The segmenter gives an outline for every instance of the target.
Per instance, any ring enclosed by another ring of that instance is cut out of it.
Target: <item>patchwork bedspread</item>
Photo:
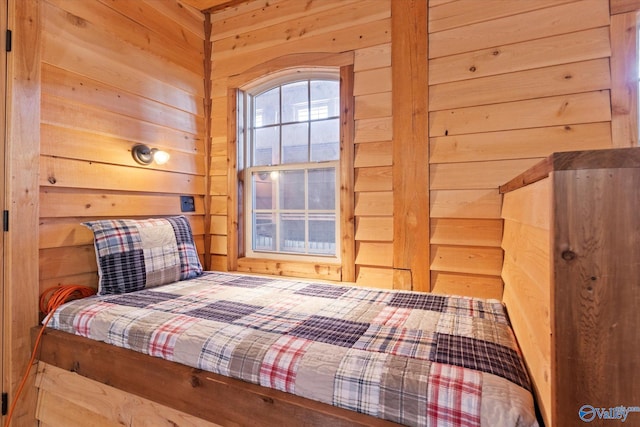
[[[57,310],[49,323],[50,327],[210,371],[411,426],[536,426],[529,380],[518,347],[501,303],[497,301],[398,291],[390,291],[269,277],[210,272],[196,278],[151,289],[118,295],[96,296],[68,303]]]

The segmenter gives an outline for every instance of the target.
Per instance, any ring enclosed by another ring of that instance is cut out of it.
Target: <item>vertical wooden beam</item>
[[[347,282],[354,282],[356,277],[355,258],[355,223],[354,212],[355,208],[354,191],[354,136],[355,132],[354,111],[354,98],[353,94],[354,84],[354,65],[341,66],[340,75],[341,129],[340,158],[340,206],[341,236],[341,280]]]
[[[13,33],[12,52],[8,54],[7,127],[6,168],[5,172],[7,189],[5,209],[9,210],[9,231],[5,233],[4,255],[5,271],[4,281],[5,285],[3,323],[5,343],[5,373],[9,387],[9,403],[14,402],[16,389],[26,369],[31,351],[30,329],[38,323],[38,291],[39,287],[38,252],[39,189],[38,184],[40,130],[41,59],[41,31],[40,0],[9,0],[8,27]],[[36,397],[33,372],[13,413],[12,426],[31,426],[35,424],[35,413]]]
[[[1,352],[0,362],[1,388],[3,393],[8,387],[7,378],[5,374],[5,351],[7,350],[5,344],[5,327],[7,319],[5,316],[4,297],[6,284],[4,273],[4,232],[0,232],[0,265],[0,316],[2,323],[2,327],[0,327],[0,346]],[[0,164],[5,165],[6,137],[7,137],[6,124],[7,90],[8,78],[6,74],[7,58],[8,54],[3,52],[0,56],[0,83],[0,125],[0,131],[2,132],[0,150]],[[8,0],[2,0],[0,3],[0,46],[5,46],[7,30],[7,24]],[[5,173],[4,168],[0,174],[0,205],[4,210],[6,206],[5,199]],[[4,425],[4,418],[0,417],[3,425]]]
[[[622,14],[612,15],[610,25],[611,51],[611,93],[612,115],[611,127],[612,131],[612,142],[614,147],[629,147],[638,145],[638,58],[637,35],[637,11]]]
[[[204,263],[204,267],[207,271],[211,269],[211,208],[211,172],[210,168],[211,160],[212,129],[211,131],[212,115],[212,44],[211,37],[212,27],[210,14],[205,14],[204,29],[203,69],[204,91],[204,143],[205,151],[204,155],[205,161],[205,189],[204,208],[205,212],[204,223],[205,230],[204,239],[205,246]]]
[[[393,160],[394,237],[393,246],[394,288],[430,291],[429,255],[429,208],[428,127],[427,34],[427,0],[393,0],[391,4],[392,22]]]

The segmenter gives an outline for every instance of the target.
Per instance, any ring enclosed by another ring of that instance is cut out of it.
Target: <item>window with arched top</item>
[[[229,269],[286,274],[284,265],[297,275],[324,277],[336,280],[354,280],[353,189],[353,138],[352,86],[346,87],[353,78],[345,79],[344,75],[352,75],[352,67],[316,67],[294,68],[267,74],[235,89],[236,166],[235,171],[237,190],[229,192],[237,197],[230,204],[230,215],[236,218],[231,228],[237,228],[237,234],[230,233]]]
[[[246,191],[244,200],[245,212],[245,246],[247,255],[283,259],[300,259],[315,260],[319,257],[329,257],[339,260],[339,193],[340,183],[339,168],[340,146],[340,90],[338,77],[303,78],[295,74],[291,80],[274,86],[262,87],[244,92],[246,110],[245,142],[246,164],[244,180]]]

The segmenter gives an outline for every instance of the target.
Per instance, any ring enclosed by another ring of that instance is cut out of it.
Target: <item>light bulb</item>
[[[156,164],[161,165],[167,163],[170,157],[170,155],[165,151],[154,149],[153,152],[153,158]]]

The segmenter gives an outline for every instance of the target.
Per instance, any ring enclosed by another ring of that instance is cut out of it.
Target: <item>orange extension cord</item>
[[[41,294],[39,306],[42,313],[46,314],[51,314],[59,307],[66,302],[76,299],[87,297],[96,293],[95,289],[86,286],[76,285],[65,285],[52,287],[47,289]],[[36,357],[38,348],[44,331],[48,323],[52,316],[48,315],[36,339],[30,360],[29,360],[26,371],[20,383],[16,392],[5,422],[5,427],[9,427],[16,405],[23,390]]]

